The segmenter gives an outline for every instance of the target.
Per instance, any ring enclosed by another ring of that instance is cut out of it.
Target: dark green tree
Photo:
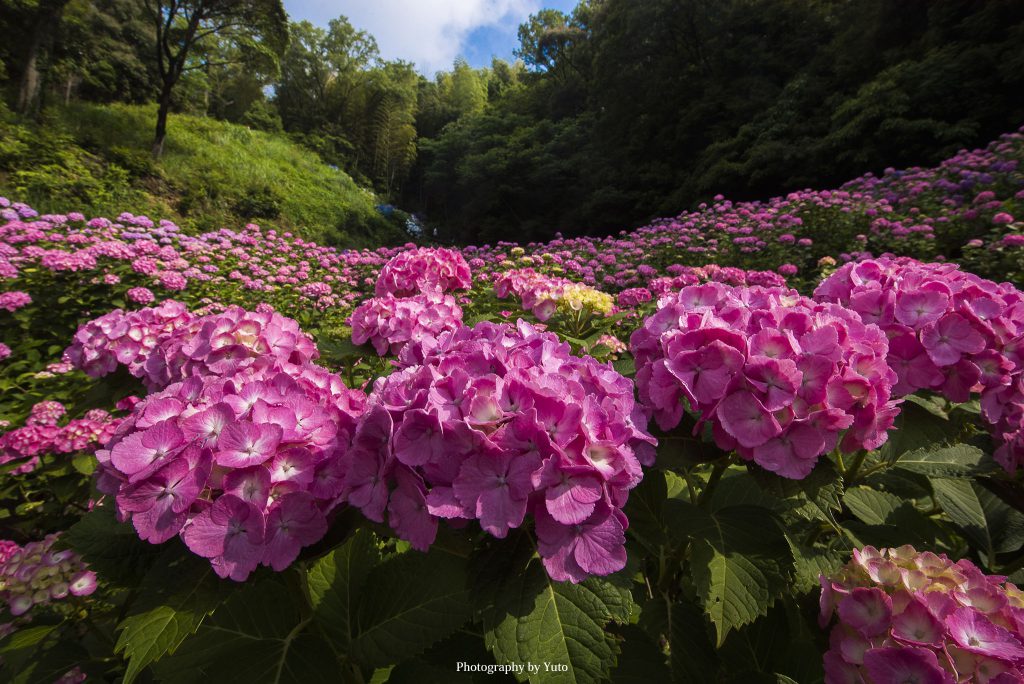
[[[159,87],[157,99],[158,109],[152,153],[157,157],[161,155],[167,132],[167,119],[172,105],[174,90],[183,74],[190,70],[208,68],[211,63],[206,60],[196,60],[195,49],[206,41],[217,39],[221,45],[231,47],[226,60],[258,64],[264,69],[273,69],[288,44],[287,16],[280,0],[145,0],[155,31],[155,45]]]
[[[39,115],[42,104],[42,95],[49,70],[52,64],[54,43],[64,10],[70,0],[4,0],[0,5],[3,9],[8,30],[4,32],[5,42],[10,45],[8,57],[9,62],[17,62],[18,68],[11,71],[11,75],[17,74],[18,84],[16,107],[21,114]]]

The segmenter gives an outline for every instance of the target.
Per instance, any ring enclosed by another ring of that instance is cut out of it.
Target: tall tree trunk
[[[41,89],[44,75],[41,68],[41,61],[45,67],[46,55],[51,47],[64,7],[70,0],[54,0],[41,3],[34,24],[20,84],[17,109],[22,114],[39,114],[41,107]]]
[[[29,45],[29,50],[22,74],[17,105],[18,112],[22,114],[34,113],[38,109],[40,85],[39,59],[44,39],[44,34],[38,21]]]
[[[164,81],[158,101],[158,109],[154,140],[152,150],[152,154],[154,158],[160,158],[162,155],[167,127],[167,121],[171,103],[171,99],[172,85]]]

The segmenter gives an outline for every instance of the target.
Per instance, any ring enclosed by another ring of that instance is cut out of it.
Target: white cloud
[[[383,58],[413,61],[420,72],[428,75],[450,67],[454,59],[465,52],[467,39],[474,30],[483,27],[493,27],[510,31],[541,7],[540,0],[335,0],[319,1],[300,0],[286,3],[294,19],[308,19],[320,25],[339,15],[345,15],[356,28],[367,31],[376,38]]]

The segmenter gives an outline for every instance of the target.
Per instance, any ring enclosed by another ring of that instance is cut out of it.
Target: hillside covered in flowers
[[[611,237],[449,247],[415,245],[346,251],[253,224],[197,233],[155,216],[47,215],[0,197],[0,601],[0,663],[10,681],[465,681],[497,677],[550,681],[1020,682],[1024,669],[1024,380],[1024,133],[1023,129],[930,168],[891,169],[827,190],[805,190],[759,202],[716,201]]]

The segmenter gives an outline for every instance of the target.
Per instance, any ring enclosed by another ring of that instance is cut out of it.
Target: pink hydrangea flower
[[[641,464],[652,464],[654,439],[645,431],[647,418],[633,400],[632,383],[608,366],[569,354],[569,345],[520,321],[517,328],[485,322],[407,344],[399,356],[398,371],[377,381],[351,447],[345,454],[345,498],[371,519],[382,521],[386,512],[389,524],[418,550],[433,544],[439,520],[477,520],[490,535],[503,538],[532,514],[537,523],[541,555],[552,578],[577,582],[592,574],[607,574],[622,568],[625,560],[622,506],[642,475]]]
[[[88,412],[82,417],[71,420],[64,425],[59,424],[66,413],[65,407],[57,401],[43,401],[33,406],[24,426],[0,434],[0,465],[20,461],[13,473],[23,473],[33,471],[38,464],[40,455],[47,453],[69,454],[86,451],[105,444],[110,440],[122,420],[99,408]]]
[[[830,648],[824,658],[826,682],[897,682],[910,681],[943,684],[978,681],[1005,684],[1024,680],[1024,593],[1003,577],[988,576],[967,560],[953,562],[945,556],[906,547],[879,550],[869,546],[854,551],[854,559],[831,578],[821,577],[821,624],[826,627],[835,615],[839,619],[831,631]]]
[[[4,309],[10,312],[14,312],[28,305],[32,302],[31,296],[27,293],[20,291],[11,291],[9,292],[0,293],[0,309]]]
[[[378,355],[398,354],[407,343],[420,341],[427,337],[435,337],[445,331],[452,331],[462,325],[463,311],[452,296],[434,293],[402,298],[387,295],[366,300],[356,308],[349,320],[352,330],[352,340],[357,346],[371,342]]]
[[[153,303],[155,300],[155,296],[152,291],[144,287],[135,287],[129,289],[126,294],[128,299],[133,302],[145,305]]]
[[[693,411],[701,423],[710,422],[718,445],[785,477],[799,479],[809,474],[820,455],[840,446],[847,451],[881,446],[898,409],[889,394],[896,377],[885,362],[888,343],[879,327],[865,324],[857,314],[837,305],[821,304],[780,288],[734,287],[711,283],[688,286],[659,302],[659,308],[630,339],[637,366],[637,383],[641,402],[652,411],[661,428],[668,431],[678,425],[686,408]]]
[[[238,307],[229,307],[221,313],[198,317],[192,314],[179,302],[167,300],[158,306],[125,313],[118,309],[80,327],[73,343],[64,353],[67,360],[93,377],[100,377],[114,371],[118,364],[126,365],[131,374],[142,379],[150,389],[159,389],[188,376],[227,375],[249,367],[261,358],[268,357],[299,365],[316,358],[318,353],[311,339],[300,330],[296,322],[273,311],[250,312]]]
[[[100,463],[97,487],[114,498],[119,515],[133,524],[142,539],[159,544],[179,535],[193,552],[208,559],[218,574],[241,582],[261,563],[280,571],[292,563],[302,548],[316,542],[327,532],[327,515],[340,503],[346,475],[342,458],[351,445],[366,398],[360,391],[346,389],[339,377],[309,362],[316,350],[301,343],[306,340],[293,321],[282,325],[279,314],[230,312],[197,325],[201,342],[172,336],[170,356],[182,354],[199,369],[208,368],[218,340],[225,338],[258,354],[249,363],[223,377],[211,372],[191,373],[128,408],[133,412],[106,448],[96,452]]]
[[[169,300],[156,307],[127,312],[118,309],[80,326],[74,337],[73,343],[66,349],[63,357],[76,368],[83,370],[92,377],[101,377],[114,371],[118,364],[126,365],[131,373],[137,377],[146,377],[145,365],[148,359],[162,340],[194,319],[183,304]]]
[[[384,265],[376,281],[375,292],[379,298],[389,294],[398,297],[407,297],[434,291],[445,292],[457,290],[469,290],[472,286],[471,271],[464,257],[458,251],[441,248],[419,248],[399,253]]]
[[[846,264],[818,286],[814,296],[820,300],[839,302],[858,312],[864,320],[880,325],[889,339],[888,362],[899,378],[892,391],[898,397],[923,389],[940,393],[952,402],[965,402],[980,393],[983,415],[1000,444],[995,457],[1011,474],[1024,458],[1024,367],[1024,358],[1019,351],[1024,345],[1024,294],[1008,283],[997,284],[960,270],[953,264],[923,263],[907,258],[883,258]]]

